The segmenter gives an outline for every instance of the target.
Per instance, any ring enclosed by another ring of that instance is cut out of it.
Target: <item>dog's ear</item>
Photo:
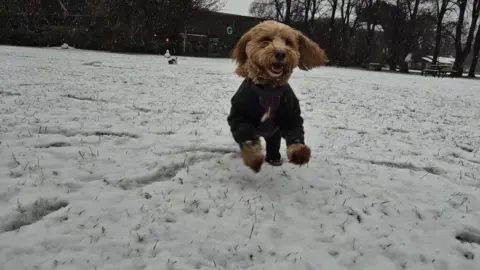
[[[303,70],[309,70],[315,67],[325,65],[328,60],[326,55],[323,49],[318,45],[306,36],[301,32],[297,30],[297,33],[299,44],[300,59],[299,64],[299,68]]]
[[[247,61],[247,57],[246,48],[247,44],[251,39],[251,35],[250,31],[249,31],[242,36],[235,46],[232,53],[232,57],[238,64],[238,66],[235,71],[236,74],[242,77],[247,77],[248,73],[244,65]]]
[[[251,40],[251,36],[250,32],[246,32],[240,39],[235,46],[232,53],[232,57],[240,66],[246,63],[247,59],[246,47],[248,42]]]

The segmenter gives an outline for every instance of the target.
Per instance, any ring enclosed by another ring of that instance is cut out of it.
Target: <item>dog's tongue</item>
[[[282,66],[280,65],[272,65],[271,69],[272,69],[273,72],[278,73],[282,72]]]

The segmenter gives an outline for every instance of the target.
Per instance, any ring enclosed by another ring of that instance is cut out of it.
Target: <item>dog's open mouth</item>
[[[267,71],[269,75],[269,76],[274,77],[278,77],[282,75],[284,70],[284,66],[280,64],[272,64],[268,70]]]

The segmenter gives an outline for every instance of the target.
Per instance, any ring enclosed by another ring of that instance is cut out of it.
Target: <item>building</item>
[[[262,20],[258,18],[203,10],[195,12],[191,18],[168,21],[166,27],[146,29],[145,25],[138,25],[139,30],[133,38],[128,32],[130,20],[126,21],[127,31],[117,28],[113,29],[108,27],[108,19],[100,12],[92,12],[87,0],[74,0],[64,1],[46,0],[35,2],[35,6],[27,5],[28,0],[20,0],[16,2],[0,3],[0,44],[31,46],[58,46],[65,43],[77,48],[99,50],[164,54],[167,48],[172,53],[178,55],[219,57],[229,57],[232,49],[243,33]],[[183,23],[185,19],[186,27],[182,30],[173,30]]]
[[[185,30],[180,35],[181,39],[178,54],[189,55],[207,56],[212,57],[228,57],[237,42],[246,31],[263,20],[259,18],[218,12],[202,11],[196,14],[190,21]]]

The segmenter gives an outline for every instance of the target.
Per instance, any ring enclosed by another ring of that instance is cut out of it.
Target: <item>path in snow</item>
[[[287,164],[279,168],[266,167],[257,175],[243,166],[226,122],[231,97],[242,80],[233,74],[234,64],[228,60],[180,58],[178,65],[169,66],[162,56],[143,56],[70,50],[0,47],[0,252],[0,269],[327,269],[423,269],[480,269],[480,155],[480,96],[478,81],[414,76],[322,67],[309,73],[297,71],[290,82],[300,99],[306,125],[306,139],[313,152],[312,162],[303,168]]]

